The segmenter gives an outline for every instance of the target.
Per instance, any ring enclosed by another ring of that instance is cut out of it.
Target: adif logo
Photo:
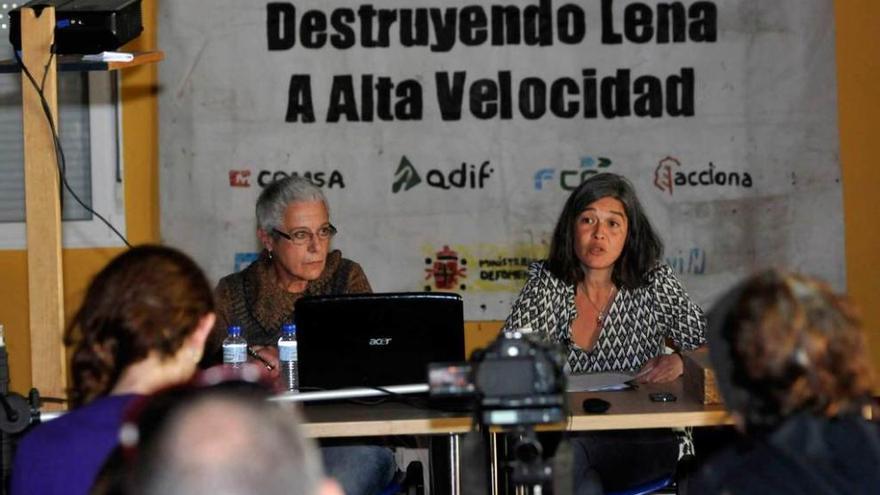
[[[434,168],[427,170],[424,182],[431,187],[444,190],[457,189],[483,189],[487,181],[494,172],[489,160],[485,160],[480,163],[472,163],[464,162],[448,171]],[[422,182],[422,178],[415,167],[404,155],[394,175],[391,192],[396,193],[409,190]]]
[[[394,180],[392,186],[392,193],[398,193],[402,187],[404,191],[408,190],[415,186],[421,182],[421,178],[415,168],[405,155],[403,156],[399,166],[394,175]]]
[[[389,345],[392,339],[393,338],[370,338],[368,344],[371,346],[385,346]]]

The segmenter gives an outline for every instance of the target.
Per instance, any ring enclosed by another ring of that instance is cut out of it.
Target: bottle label
[[[297,361],[298,357],[297,342],[283,342],[279,344],[279,361]]]
[[[246,350],[246,344],[228,344],[223,346],[223,363],[232,364],[244,363],[247,359]]]

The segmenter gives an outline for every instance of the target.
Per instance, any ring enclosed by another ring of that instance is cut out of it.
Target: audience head
[[[296,410],[268,400],[266,390],[255,385],[242,382],[227,382],[222,384],[200,389],[180,388],[163,392],[148,400],[140,411],[136,435],[125,435],[133,425],[127,424],[123,427],[123,453],[127,452],[129,470],[127,493],[147,495],[187,495],[209,493],[219,495],[243,495],[255,493],[267,495],[325,495],[342,494],[338,485],[325,479],[316,447],[300,432]],[[134,455],[130,451],[133,445],[127,445],[126,436],[137,438]]]
[[[611,173],[601,173],[592,176],[575,189],[568,198],[558,219],[551,243],[548,261],[548,268],[554,276],[570,284],[583,280],[589,265],[579,250],[582,244],[581,224],[587,220],[582,216],[586,210],[591,209],[599,202],[615,205],[612,210],[622,213],[622,229],[618,257],[613,260],[612,280],[619,287],[636,288],[646,284],[645,275],[655,265],[662,255],[663,248],[662,241],[653,229],[638,199],[632,184],[625,177]]]
[[[73,346],[71,402],[73,406],[81,405],[110,392],[123,372],[129,367],[150,358],[166,364],[174,363],[173,369],[183,380],[192,375],[203,352],[204,339],[214,322],[212,290],[201,269],[186,255],[174,249],[160,246],[138,246],[116,257],[94,277],[87,290],[83,303],[75,315],[66,333],[65,342]]]
[[[258,229],[257,233],[282,284],[293,292],[301,292],[309,282],[318,279],[323,271],[332,238],[337,231],[329,221],[329,209],[322,191],[307,179],[296,176],[292,176],[270,183],[259,196],[256,207]]]
[[[709,315],[709,348],[720,388],[727,406],[738,418],[742,427],[752,435],[771,431],[788,417],[803,412],[826,417],[859,412],[872,390],[872,376],[863,333],[855,310],[845,298],[834,293],[827,284],[807,276],[771,270],[753,276],[724,296]]]

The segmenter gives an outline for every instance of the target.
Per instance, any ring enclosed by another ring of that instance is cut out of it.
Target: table
[[[572,416],[567,429],[573,431],[628,429],[667,428],[728,425],[733,423],[724,407],[720,405],[705,405],[683,391],[683,380],[680,378],[668,384],[641,384],[637,390],[595,393],[589,392],[569,393],[569,408]],[[610,402],[611,406],[607,412],[602,414],[585,414],[580,407],[586,397],[598,397]],[[652,402],[648,395],[655,392],[670,392],[678,398],[675,402]]]
[[[733,424],[723,405],[705,405],[683,392],[683,380],[680,378],[668,384],[644,384],[633,390],[606,392],[576,392],[568,394],[570,419],[564,424],[542,425],[537,430],[567,429],[573,431],[662,428],[712,426]],[[361,437],[404,435],[448,435],[451,443],[450,455],[452,492],[458,494],[459,436],[471,430],[471,416],[465,413],[453,413],[421,409],[397,402],[386,402],[375,405],[310,403],[303,407],[304,420],[303,429],[306,435],[315,438]],[[582,400],[588,397],[603,398],[611,403],[609,410],[601,414],[585,414],[581,408]],[[659,403],[650,401],[649,396],[653,392],[670,392],[677,396],[677,401]],[[497,470],[497,459],[492,467]]]
[[[723,406],[703,404],[683,392],[682,380],[678,379],[668,384],[643,384],[636,390],[605,392],[576,392],[568,394],[570,419],[566,424],[544,425],[540,429],[566,429],[575,431],[728,425],[733,423]],[[408,435],[460,434],[469,431],[471,424],[471,416],[465,413],[453,413],[416,408],[402,403],[391,401],[375,405],[311,403],[304,406],[303,411],[305,419],[303,429],[307,436],[318,438]],[[604,414],[585,414],[581,409],[582,400],[588,397],[601,398],[610,402],[612,407]],[[672,392],[678,399],[674,402],[657,403],[650,401],[649,396],[653,392]]]

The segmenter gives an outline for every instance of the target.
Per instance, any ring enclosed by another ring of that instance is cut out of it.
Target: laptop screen
[[[294,313],[297,326],[299,384],[302,391],[368,386],[386,386],[427,382],[427,365],[432,362],[455,362],[464,360],[464,336],[462,299],[458,294],[438,293],[376,293],[366,294],[304,297],[297,301]]]

